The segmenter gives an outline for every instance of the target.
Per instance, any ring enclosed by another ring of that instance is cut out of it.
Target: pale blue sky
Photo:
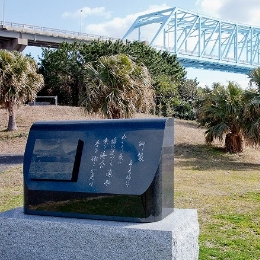
[[[199,13],[238,23],[243,23],[258,26],[260,25],[260,0],[184,0],[180,1],[166,0],[132,0],[128,1],[118,0],[94,0],[96,1],[85,0],[1,0],[1,21],[4,17],[5,22],[12,22],[28,24],[73,31],[80,31],[88,33],[119,38],[123,36],[138,15],[172,7],[178,7]],[[210,85],[214,82],[226,83],[230,80],[238,82],[242,87],[247,87],[248,79],[246,75],[210,71],[194,69],[188,69],[187,77],[194,79],[196,76],[201,86]],[[30,53],[36,57],[41,54],[40,48],[34,47],[27,47],[23,53]]]

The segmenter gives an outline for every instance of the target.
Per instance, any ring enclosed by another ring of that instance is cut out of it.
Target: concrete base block
[[[63,260],[79,259],[90,260],[157,260],[197,260],[199,252],[198,240],[199,230],[197,211],[190,209],[174,209],[173,213],[161,221],[150,223],[135,223],[125,222],[103,221],[42,216],[29,215],[25,215],[22,208],[17,208],[12,210],[0,213],[0,233],[1,237],[0,250],[0,258],[11,260],[50,260],[48,259]]]

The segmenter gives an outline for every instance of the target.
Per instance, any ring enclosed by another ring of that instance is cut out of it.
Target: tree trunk
[[[241,134],[238,134],[230,133],[226,135],[225,142],[225,148],[226,152],[235,153],[242,152],[243,150],[243,145],[242,147],[243,141]]]
[[[15,119],[14,106],[13,104],[9,104],[8,110],[9,114],[9,119],[8,126],[7,130],[9,131],[13,131],[17,129],[17,127]]]

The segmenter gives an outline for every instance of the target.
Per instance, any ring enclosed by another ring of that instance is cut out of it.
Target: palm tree
[[[243,128],[244,134],[248,144],[253,145],[259,145],[260,143],[260,95],[256,90],[252,89],[248,90],[246,90],[244,95],[245,105],[243,117]]]
[[[82,92],[81,104],[87,112],[94,113],[100,112],[107,118],[127,118],[132,117],[135,112],[150,112],[154,107],[154,93],[152,89],[151,78],[147,69],[143,64],[137,64],[130,58],[124,54],[119,54],[112,56],[102,56],[95,62],[88,63],[84,66],[85,72],[85,80],[84,78],[85,86],[83,94]]]
[[[250,80],[249,82],[251,86],[254,84],[257,86],[259,94],[260,92],[260,67],[255,69],[254,69],[248,73],[248,76]]]
[[[211,144],[216,138],[222,141],[225,137],[225,150],[232,153],[241,152],[243,149],[242,142],[243,144],[243,120],[242,120],[244,111],[243,98],[243,90],[238,85],[233,82],[229,82],[227,87],[223,86],[219,84],[215,84],[214,88],[210,94],[205,97],[204,104],[201,108],[199,112],[199,116],[198,121],[201,126],[205,126],[207,129],[205,133],[206,143]]]
[[[15,106],[25,102],[26,101],[34,99],[38,91],[42,88],[44,83],[42,75],[37,73],[38,68],[36,63],[31,57],[27,56],[23,56],[20,52],[14,51],[0,50],[0,103],[1,107],[8,109],[9,114],[8,131],[16,130],[15,111],[14,113]]]
[[[245,107],[243,118],[244,124],[244,132],[248,143],[254,145],[259,145],[260,143],[260,67],[251,71],[248,75],[250,79],[249,83],[250,83],[251,88],[250,89],[245,91],[244,97],[246,106]],[[256,88],[253,87],[256,86]]]

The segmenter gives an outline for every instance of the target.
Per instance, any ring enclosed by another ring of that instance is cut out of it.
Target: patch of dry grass
[[[29,131],[32,124],[37,121],[46,121],[79,120],[84,120],[89,119],[94,120],[103,118],[99,115],[91,115],[84,113],[83,109],[78,107],[56,106],[51,105],[49,106],[29,106],[28,105],[19,107],[16,112],[16,120],[18,128],[16,131],[6,132],[7,127],[8,123],[8,112],[4,109],[0,109],[0,154],[23,154],[25,147]],[[135,117],[147,117],[147,115],[143,114],[136,114]],[[155,116],[149,115],[150,118]]]
[[[39,121],[69,120],[74,120],[95,119],[99,117],[91,116],[84,114],[83,110],[77,107],[55,106],[21,106],[16,112],[16,119],[18,130],[10,132],[6,132],[8,121],[8,113],[5,109],[0,109],[0,145],[1,149],[0,153],[5,154],[22,154],[24,151],[30,127],[34,122]]]

